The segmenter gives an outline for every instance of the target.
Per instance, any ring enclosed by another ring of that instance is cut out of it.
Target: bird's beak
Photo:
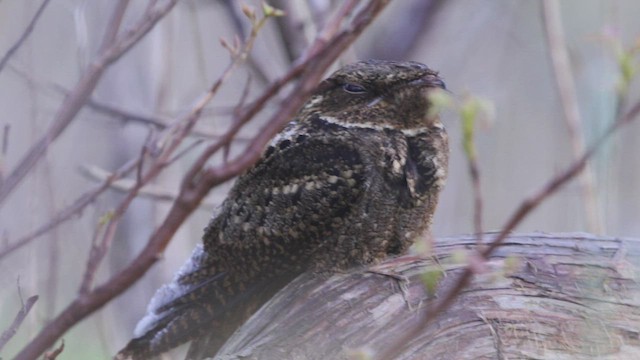
[[[418,86],[423,86],[435,88],[440,88],[444,90],[447,90],[444,81],[436,75],[430,74],[428,74],[423,77],[412,81],[408,84]]]
[[[446,85],[442,79],[436,76],[429,80],[429,85],[433,87],[438,87],[444,90],[448,90],[446,89]]]

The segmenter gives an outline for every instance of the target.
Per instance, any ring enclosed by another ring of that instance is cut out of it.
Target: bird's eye
[[[349,93],[354,94],[362,94],[366,92],[366,89],[362,86],[350,83],[347,83],[343,85],[343,90]]]

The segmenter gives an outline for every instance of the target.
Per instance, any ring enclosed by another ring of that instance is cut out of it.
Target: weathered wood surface
[[[485,268],[449,309],[410,342],[399,359],[640,359],[640,239],[615,239],[583,234],[549,234],[535,233],[512,235],[492,257]],[[421,276],[424,272],[442,273],[435,296],[441,295],[453,285],[475,243],[473,236],[438,239],[432,260],[407,256],[387,261],[387,271],[405,275],[409,280],[404,292],[400,288],[400,282],[390,277],[362,271],[331,276],[302,276],[285,288],[236,333],[224,347],[217,359],[349,359],[361,352],[376,354],[387,347],[419,318],[436,297],[427,295]]]

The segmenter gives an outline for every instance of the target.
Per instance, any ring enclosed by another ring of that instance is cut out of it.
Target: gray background
[[[499,229],[516,206],[571,161],[571,149],[547,49],[539,1],[477,0],[447,0],[425,24],[412,17],[420,1],[394,1],[342,61],[372,57],[414,59],[440,71],[454,97],[470,93],[491,100],[495,107],[495,119],[478,131],[477,140],[485,206],[485,229]],[[189,107],[217,77],[230,58],[217,39],[233,37],[235,29],[220,1],[182,1],[145,39],[107,71],[91,98],[137,113],[174,117]],[[10,125],[8,151],[1,164],[4,175],[14,167],[31,143],[43,133],[63,99],[56,86],[71,89],[96,52],[114,2],[110,1],[59,0],[51,2],[29,39],[0,74],[0,126]],[[12,241],[36,228],[96,183],[80,171],[81,166],[96,166],[111,172],[139,152],[148,132],[147,126],[115,119],[86,108],[0,209],[0,244]],[[16,282],[18,277],[25,297],[38,293],[42,297],[2,356],[11,357],[76,295],[96,223],[122,199],[122,193],[110,190],[78,218],[66,223],[0,262],[0,330],[6,327],[20,308]],[[612,47],[602,40],[604,32],[616,35],[627,47],[640,40],[640,1],[563,0],[561,7],[586,140],[590,141],[613,120],[617,69]],[[169,278],[188,256],[212,213],[210,207],[198,210],[177,233],[161,262],[122,296],[72,329],[65,337],[66,348],[61,358],[105,358],[125,344],[155,289]],[[612,138],[593,161],[599,216],[606,235],[637,237],[640,232],[640,141],[640,122],[636,122]],[[472,192],[460,141],[460,125],[456,113],[449,110],[442,115],[451,137],[450,177],[434,222],[434,236],[473,232]],[[127,213],[119,229],[111,253],[99,272],[98,283],[125,265],[136,254],[168,210],[169,202],[138,198]],[[584,215],[584,200],[578,182],[574,181],[540,207],[518,227],[518,231],[590,231]],[[4,54],[24,30],[41,1],[4,0],[0,2],[0,55]],[[236,72],[209,108],[213,109],[200,121],[200,128],[220,133],[228,122],[225,111],[236,102],[249,72],[245,66]],[[253,56],[271,80],[284,73],[287,65],[272,22],[259,37]],[[196,155],[190,155],[164,172],[155,185],[176,192],[182,175]],[[137,20],[147,2],[132,0],[123,28]],[[215,204],[223,200],[228,184],[211,192],[208,202]],[[251,96],[258,95],[265,84],[253,75]],[[637,84],[630,94],[631,101],[640,97]],[[419,36],[409,35],[417,27]],[[241,135],[250,137],[252,128]]]

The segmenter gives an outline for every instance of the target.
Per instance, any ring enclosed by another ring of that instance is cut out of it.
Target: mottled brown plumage
[[[427,95],[430,89],[445,87],[436,73],[420,63],[370,60],[345,66],[322,83],[292,121],[269,145],[258,162],[236,181],[218,216],[214,217],[205,230],[202,243],[173,281],[159,290],[149,307],[149,312],[136,328],[136,336],[120,354],[120,358],[148,358],[188,341],[193,341],[187,358],[196,359],[213,356],[231,334],[281,288],[303,272],[341,270],[372,263],[388,255],[403,253],[420,234],[429,229],[439,194],[446,177],[448,154],[447,136],[438,116],[432,113]]]

